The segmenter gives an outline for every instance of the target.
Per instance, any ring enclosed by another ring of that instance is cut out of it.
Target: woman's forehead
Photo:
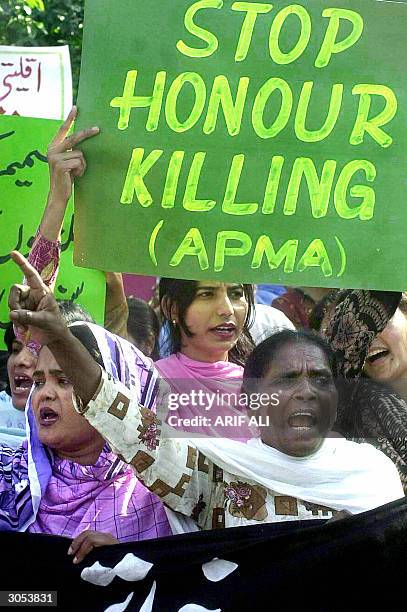
[[[36,369],[44,371],[51,369],[60,369],[60,367],[51,351],[49,350],[47,346],[43,346],[40,351],[39,356],[37,362]]]
[[[286,371],[324,369],[332,370],[327,356],[321,347],[316,344],[308,342],[289,342],[277,349],[267,368],[267,373],[272,373],[276,371]]]
[[[223,282],[207,280],[208,281],[198,281],[198,288],[204,287],[223,288],[241,287],[244,286],[240,283],[223,283]]]

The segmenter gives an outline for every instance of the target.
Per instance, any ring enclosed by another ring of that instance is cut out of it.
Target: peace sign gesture
[[[33,340],[41,345],[49,344],[58,339],[66,333],[67,327],[61,316],[58,305],[51,291],[44,283],[39,274],[26,258],[17,251],[12,251],[11,256],[13,260],[19,267],[26,279],[27,285],[13,285],[10,291],[9,298],[10,318],[18,328],[29,331]]]
[[[77,115],[77,108],[74,106],[66,119],[49,145],[47,153],[50,175],[50,192],[49,199],[65,205],[69,199],[72,193],[72,188],[74,179],[83,175],[86,169],[86,163],[83,152],[74,148],[79,144],[85,140],[98,134],[100,129],[96,127],[81,130],[68,136],[67,135]]]

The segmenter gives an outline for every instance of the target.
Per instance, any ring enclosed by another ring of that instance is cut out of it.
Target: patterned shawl
[[[401,294],[396,292],[385,292],[365,290],[344,290],[338,294],[336,307],[325,334],[336,356],[336,375],[341,391],[341,400],[338,412],[338,419],[335,429],[347,438],[357,441],[366,441],[377,447],[393,461],[398,469],[405,493],[407,494],[407,402],[386,384],[374,381],[362,375],[363,368],[368,354],[369,348],[376,335],[383,331],[398,306]]]

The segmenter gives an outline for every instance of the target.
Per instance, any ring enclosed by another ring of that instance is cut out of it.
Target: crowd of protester
[[[0,530],[28,531],[68,537],[67,549],[78,564],[94,546],[159,537],[196,530],[310,519],[333,520],[376,508],[403,497],[407,490],[407,313],[405,296],[396,292],[255,286],[246,284],[159,278],[150,304],[133,296],[126,298],[121,274],[106,273],[106,305],[104,326],[97,325],[80,304],[55,301],[52,291],[58,274],[61,227],[74,180],[85,172],[86,162],[78,146],[83,140],[97,136],[97,128],[67,135],[76,113],[74,109],[49,146],[50,192],[28,260],[18,253],[11,255],[21,271],[21,284],[10,289],[10,320],[4,336],[6,346],[0,384]]]

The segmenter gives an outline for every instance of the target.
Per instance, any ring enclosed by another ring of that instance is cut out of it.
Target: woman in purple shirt
[[[141,484],[131,467],[122,462],[110,449],[98,432],[75,413],[73,387],[47,347],[42,347],[33,376],[34,384],[28,403],[28,424],[27,439],[17,451],[0,445],[0,530],[26,531],[64,536],[73,539],[68,552],[74,555],[74,562],[78,564],[93,547],[120,542],[127,542],[172,535],[171,529],[162,503]],[[123,340],[123,353],[115,363],[102,358],[87,327],[79,322],[69,328],[96,361],[131,388],[134,384],[140,390],[146,407],[155,408],[157,381],[152,362]],[[137,381],[130,380],[125,368],[119,373],[120,364],[130,357],[135,361],[140,375]]]

